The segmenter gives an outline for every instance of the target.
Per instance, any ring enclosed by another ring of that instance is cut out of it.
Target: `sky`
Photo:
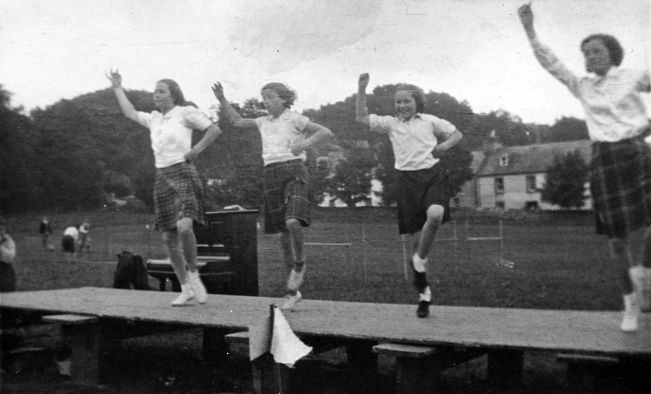
[[[356,92],[359,73],[368,72],[371,78],[368,92],[380,85],[404,82],[416,84],[426,91],[443,92],[468,103],[476,114],[503,109],[530,123],[551,124],[563,116],[583,117],[581,106],[564,87],[543,70],[536,62],[517,16],[517,9],[524,1],[501,0],[103,0],[0,0],[0,84],[12,94],[12,106],[22,106],[27,111],[108,87],[105,71],[115,67],[121,72],[125,88],[152,91],[157,80],[164,78],[176,79],[187,98],[204,110],[216,103],[210,88],[215,81],[222,81],[227,98],[234,103],[259,96],[260,87],[271,80],[286,83],[299,94],[294,108],[299,111],[341,101]],[[625,51],[622,68],[650,68],[650,0],[534,0],[532,4],[538,36],[577,76],[585,73],[579,42],[591,33],[610,33],[619,39]]]

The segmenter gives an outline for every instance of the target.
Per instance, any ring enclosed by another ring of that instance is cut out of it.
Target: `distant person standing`
[[[125,116],[150,130],[151,143],[155,158],[156,176],[154,188],[154,201],[158,227],[162,232],[162,238],[175,273],[181,285],[181,294],[172,302],[172,306],[184,306],[196,297],[197,301],[202,304],[207,301],[207,292],[200,278],[197,266],[197,242],[193,228],[194,222],[204,224],[204,213],[201,181],[193,161],[197,159],[200,153],[214,141],[221,132],[218,126],[195,107],[188,105],[178,84],[170,79],[163,79],[156,82],[153,100],[157,110],[150,113],[137,111],[127,97],[122,85],[122,78],[117,70],[112,70],[106,75],[110,81],[122,112]],[[203,137],[192,147],[192,130],[204,131]]]
[[[39,232],[42,242],[43,249],[46,251],[51,251],[53,249],[50,238],[52,234],[52,228],[47,216],[43,216],[41,222],[39,226]]]
[[[597,232],[608,237],[611,258],[618,268],[618,286],[623,296],[624,312],[620,328],[624,331],[634,331],[638,329],[638,320],[641,310],[651,310],[651,148],[644,138],[649,132],[649,119],[645,105],[640,93],[651,91],[649,71],[636,71],[620,68],[624,53],[616,37],[604,34],[589,35],[581,43],[580,48],[584,56],[586,71],[593,75],[578,77],[565,67],[550,49],[539,41],[534,28],[534,18],[530,3],[519,7],[519,16],[536,58],[543,68],[567,87],[583,106],[590,138],[593,142],[590,169],[590,185],[597,218]],[[641,263],[633,263],[628,234],[637,229],[645,229],[643,238]]]
[[[64,252],[64,255],[67,262],[76,262],[76,255],[77,245],[79,238],[79,225],[76,225],[67,227],[64,231],[61,242],[62,251]]]
[[[304,251],[304,235],[303,228],[311,224],[308,196],[310,185],[310,175],[304,163],[306,159],[305,150],[322,141],[331,137],[332,133],[329,129],[290,109],[296,98],[296,93],[283,84],[275,82],[264,85],[260,91],[268,115],[252,119],[242,118],[228,102],[225,97],[222,85],[218,82],[213,85],[213,92],[219,101],[227,119],[238,129],[256,128],[261,135],[264,166],[263,184],[265,205],[265,234],[280,234],[280,246],[285,264],[292,266],[287,282],[287,294],[281,309],[291,309],[303,298],[299,290],[304,280],[306,265]]]
[[[90,226],[88,218],[85,218],[84,221],[79,228],[79,252],[80,256],[83,252],[84,248],[90,253],[90,236],[89,232],[90,230]]]
[[[368,113],[366,102],[366,91],[369,81],[369,75],[365,73],[359,76],[356,106],[356,120],[368,126],[371,131],[388,135],[395,157],[394,167],[398,174],[397,181],[399,186],[397,219],[400,234],[410,234],[413,252],[410,261],[414,277],[414,285],[419,295],[419,300],[416,315],[421,318],[428,317],[431,300],[431,291],[427,277],[428,256],[440,224],[450,220],[450,209],[449,202],[451,198],[449,180],[439,164],[440,158],[446,151],[456,146],[462,140],[462,135],[452,123],[430,114],[424,114],[425,96],[421,89],[414,85],[402,84],[397,87],[394,96],[394,104],[395,116],[381,116]]]
[[[4,219],[0,217],[0,293],[16,291],[17,283],[15,270],[13,265],[16,255],[16,246],[13,240],[6,231],[6,224]]]

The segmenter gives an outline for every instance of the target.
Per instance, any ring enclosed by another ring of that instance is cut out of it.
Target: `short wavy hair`
[[[296,92],[284,84],[277,82],[271,82],[266,84],[262,87],[261,92],[265,90],[272,90],[277,93],[280,98],[284,100],[284,106],[289,109],[294,103],[297,97]]]
[[[415,85],[411,84],[401,84],[396,87],[394,96],[400,91],[405,91],[411,94],[416,104],[416,112],[423,113],[426,102],[426,98],[424,93],[422,89]]]
[[[582,51],[586,43],[592,40],[596,39],[602,42],[607,49],[609,54],[610,60],[613,65],[618,66],[622,63],[624,52],[622,47],[618,40],[614,36],[606,34],[592,34],[582,40],[580,47]]]
[[[183,93],[178,83],[171,79],[162,79],[157,82],[160,83],[164,83],[167,85],[173,100],[173,104],[178,105],[185,105],[186,101],[184,97]]]

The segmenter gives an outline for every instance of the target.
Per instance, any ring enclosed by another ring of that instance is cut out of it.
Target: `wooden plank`
[[[241,331],[237,332],[231,333],[225,335],[224,338],[227,343],[241,343],[248,344],[249,340],[249,332],[247,331]]]
[[[376,353],[396,357],[423,358],[431,356],[436,353],[436,348],[428,346],[422,346],[391,343],[383,343],[373,346],[373,349]]]
[[[94,323],[97,323],[99,319],[94,316],[87,316],[72,314],[60,314],[56,315],[48,315],[43,317],[42,320],[45,322],[54,323],[64,325],[82,325]]]
[[[430,318],[418,319],[413,315],[413,305],[306,300],[302,301],[294,311],[285,314],[296,334],[349,339],[429,345],[463,346],[467,348],[522,349],[629,356],[651,356],[651,325],[643,324],[638,332],[624,333],[619,330],[620,312],[572,311],[494,308],[432,306]],[[275,298],[210,294],[206,305],[195,304],[181,308],[169,307],[172,294],[153,291],[137,291],[86,287],[86,288],[7,293],[0,298],[0,307],[32,310],[47,313],[72,313],[192,326],[228,328],[232,330],[245,330],[268,313],[269,304],[279,304],[282,299]]]

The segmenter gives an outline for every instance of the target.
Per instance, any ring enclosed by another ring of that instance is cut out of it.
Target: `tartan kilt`
[[[311,222],[309,202],[308,198],[310,181],[310,174],[301,159],[269,164],[264,167],[264,179],[263,184],[264,192],[265,222],[265,233],[274,234],[287,231],[286,219],[297,219],[303,227],[308,227]]]
[[[190,218],[200,224],[204,224],[204,210],[202,194],[202,184],[195,166],[191,163],[183,162],[166,167],[156,169],[156,178],[154,188],[154,203],[158,229],[162,231],[167,231],[176,229],[177,221],[182,218]]]
[[[627,236],[630,232],[651,224],[651,147],[641,138],[634,138],[616,142],[594,142],[592,149],[592,158],[590,166],[590,186],[595,208],[597,233],[606,235],[610,238],[618,238]]]

